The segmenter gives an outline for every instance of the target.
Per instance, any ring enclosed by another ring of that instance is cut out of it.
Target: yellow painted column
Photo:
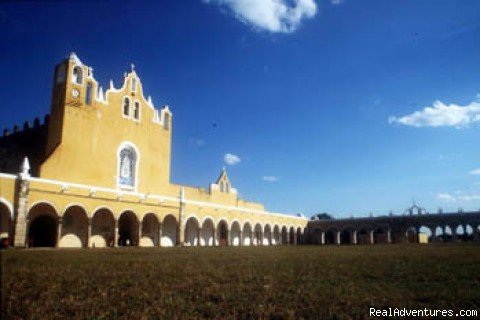
[[[88,218],[87,232],[86,247],[87,248],[91,247],[90,246],[90,242],[92,230],[92,223],[91,218]]]
[[[119,232],[118,223],[118,219],[115,219],[114,234],[114,247],[118,247],[119,239]]]
[[[56,247],[59,247],[60,245],[61,236],[62,230],[62,221],[63,221],[62,217],[59,217],[58,219],[57,232],[57,236]]]
[[[161,247],[162,230],[162,223],[159,223],[158,234],[158,247]]]
[[[201,236],[202,228],[199,227],[197,231],[197,246],[201,246]]]

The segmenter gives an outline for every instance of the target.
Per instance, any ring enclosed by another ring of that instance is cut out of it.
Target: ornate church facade
[[[32,125],[26,122],[22,128],[15,126],[13,132],[5,130],[0,140],[0,237],[3,244],[18,247],[90,247],[199,245],[203,246],[230,245],[234,246],[292,244],[300,242],[308,221],[305,217],[266,212],[262,204],[240,200],[224,169],[219,178],[207,188],[197,188],[170,183],[170,170],[172,126],[172,114],[167,105],[157,110],[150,97],[143,96],[142,83],[134,69],[126,73],[121,88],[115,88],[112,81],[105,92],[92,75],[94,71],[73,54],[56,66],[52,94],[51,111],[42,124],[37,118]]]

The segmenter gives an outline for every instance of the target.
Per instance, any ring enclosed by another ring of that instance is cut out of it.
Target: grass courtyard
[[[334,319],[367,318],[369,307],[383,308],[392,307],[446,309],[480,309],[480,246],[473,244],[435,244],[425,245],[325,246],[184,248],[68,250],[7,250],[1,252],[2,319],[167,319],[236,318],[291,319],[303,318],[314,319]]]

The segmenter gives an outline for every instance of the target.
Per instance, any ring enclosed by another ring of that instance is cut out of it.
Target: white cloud
[[[438,194],[437,195],[437,199],[441,201],[448,202],[453,202],[457,199],[452,195],[447,193],[440,193]]]
[[[236,155],[230,153],[226,153],[224,156],[224,160],[226,164],[230,165],[234,165],[240,163],[241,161],[240,157]]]
[[[344,0],[332,0],[330,1],[332,5],[338,5],[344,2]]]
[[[212,3],[230,8],[238,19],[244,23],[250,25],[259,30],[265,30],[276,33],[278,32],[287,33],[291,33],[298,29],[303,19],[315,17],[317,10],[317,6],[314,0],[203,0],[207,3]]]
[[[416,127],[431,127],[450,126],[458,128],[468,127],[469,125],[480,121],[480,101],[474,101],[464,106],[453,104],[447,105],[438,100],[434,102],[432,107],[426,107],[420,111],[416,111],[411,114],[400,117],[392,116],[388,118],[389,123],[394,123]]]
[[[480,175],[480,168],[476,168],[478,169],[471,170],[469,173],[469,174],[474,175]]]
[[[265,181],[272,182],[276,182],[280,179],[278,177],[274,176],[263,176],[263,178],[261,178]]]
[[[460,193],[456,192],[456,196],[449,193],[438,193],[437,195],[437,199],[441,201],[448,202],[466,202],[479,201],[480,199],[480,193]]]

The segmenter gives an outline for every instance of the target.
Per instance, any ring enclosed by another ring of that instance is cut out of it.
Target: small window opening
[[[85,101],[87,105],[91,105],[92,101],[92,84],[90,83],[87,84],[86,92]]]
[[[140,106],[139,102],[135,102],[134,111],[134,118],[135,120],[139,120],[140,118]]]
[[[123,115],[127,117],[131,116],[130,115],[130,100],[126,97],[124,98],[123,111]]]
[[[75,66],[73,70],[73,82],[77,84],[82,84],[83,80],[82,68],[79,66]]]
[[[136,91],[136,78],[132,78],[131,85],[131,91],[134,92]]]

